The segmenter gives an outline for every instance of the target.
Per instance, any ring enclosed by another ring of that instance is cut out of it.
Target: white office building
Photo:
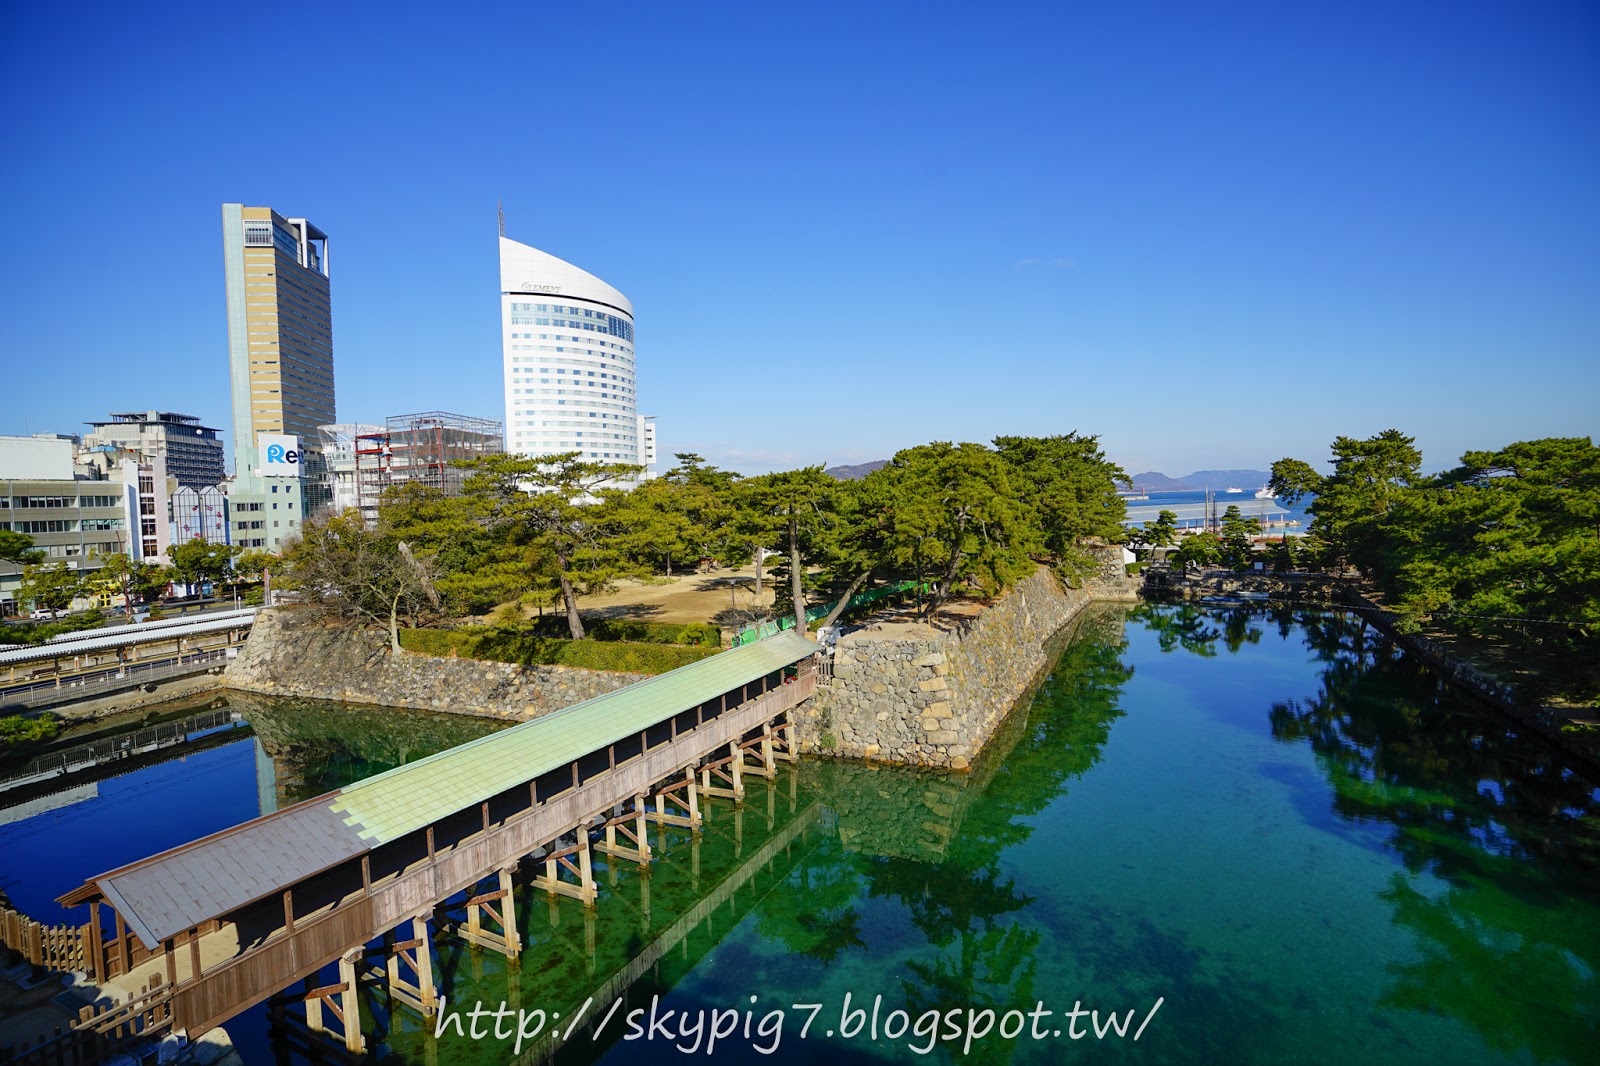
[[[501,237],[499,241],[501,287],[506,448],[510,453],[535,456],[577,451],[587,460],[646,465],[655,457],[647,449],[644,424],[638,413],[632,304],[622,293],[600,279],[543,251]]]

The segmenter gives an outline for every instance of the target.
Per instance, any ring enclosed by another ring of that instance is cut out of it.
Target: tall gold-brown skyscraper
[[[304,218],[287,218],[268,207],[222,206],[236,478],[229,494],[232,538],[234,544],[275,550],[298,529],[302,521],[330,501],[320,448],[319,426],[336,422],[327,235]],[[272,461],[265,462],[268,447],[275,448]]]

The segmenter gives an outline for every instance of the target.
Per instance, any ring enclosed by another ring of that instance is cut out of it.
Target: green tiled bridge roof
[[[355,783],[344,788],[93,878],[60,900],[72,906],[103,894],[148,948],[269,895],[564,766],[813,655],[819,646],[794,632],[786,632],[760,642],[731,650]]]

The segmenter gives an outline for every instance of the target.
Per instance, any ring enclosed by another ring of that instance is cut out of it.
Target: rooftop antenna
[[[503,202],[497,200],[499,231],[499,236],[503,238],[505,235],[505,219],[503,207]]]

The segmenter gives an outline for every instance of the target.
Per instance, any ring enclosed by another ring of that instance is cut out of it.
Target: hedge
[[[68,633],[99,628],[105,624],[104,617],[97,611],[71,615],[49,622],[27,623],[13,623],[0,627],[0,643],[33,644],[42,643],[50,638]]]
[[[626,642],[651,644],[706,645],[720,647],[721,635],[718,627],[705,623],[680,624],[621,619],[584,619],[586,639],[608,642]],[[568,624],[564,615],[547,615],[531,622],[531,631],[539,636],[560,639],[570,639]]]
[[[721,644],[689,646],[635,642],[563,639],[543,636],[523,630],[488,628],[447,630],[401,630],[400,645],[409,651],[438,656],[455,656],[530,665],[561,665],[595,670],[649,674],[659,674],[719,653]]]

